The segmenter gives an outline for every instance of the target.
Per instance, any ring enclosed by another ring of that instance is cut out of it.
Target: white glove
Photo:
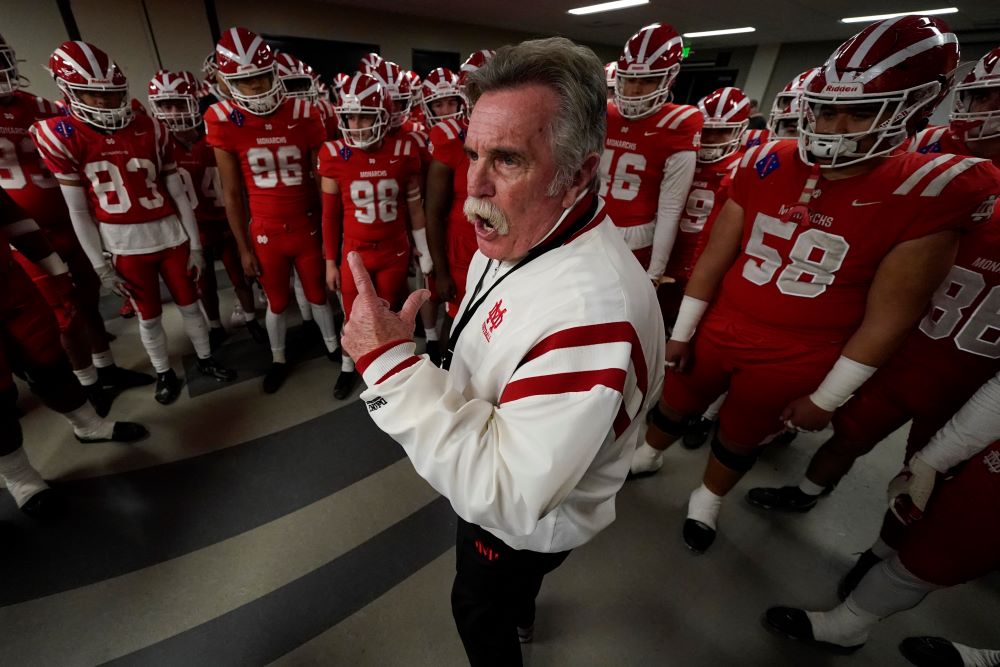
[[[889,505],[892,512],[904,525],[908,525],[922,518],[934,489],[938,472],[918,456],[914,456],[910,461],[910,465],[906,468],[890,482],[887,490]]]
[[[202,250],[191,249],[189,252],[189,258],[187,264],[187,269],[189,273],[193,273],[193,278],[195,281],[199,280],[206,267],[204,255]]]
[[[417,252],[418,262],[422,273],[426,275],[432,273],[434,266],[427,241],[426,232],[426,228],[413,230],[413,237]]]
[[[94,267],[97,274],[101,281],[103,286],[115,294],[124,297],[130,296],[130,292],[128,284],[117,272],[110,263],[106,263],[100,266]]]

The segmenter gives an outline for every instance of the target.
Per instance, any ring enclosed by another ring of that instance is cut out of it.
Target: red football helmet
[[[390,126],[394,129],[401,127],[409,115],[412,104],[412,95],[409,79],[398,64],[383,59],[370,73],[389,93],[393,103],[393,108]]]
[[[607,87],[612,94],[615,88],[617,76],[617,62],[613,61],[605,64],[605,71]]]
[[[133,111],[130,103],[126,77],[116,63],[104,52],[91,44],[81,41],[66,41],[54,51],[49,60],[49,69],[58,87],[63,93],[72,115],[89,124],[102,129],[114,130],[126,127],[133,119]],[[101,100],[102,104],[89,104],[84,102],[80,95],[86,95]]]
[[[978,141],[1000,137],[1000,46],[983,56],[961,82],[956,85],[952,111],[950,120],[952,127],[962,135],[966,141]]]
[[[802,92],[806,83],[823,68],[814,67],[798,75],[790,82],[775,96],[767,123],[767,128],[773,136],[795,138],[798,133],[798,123]]]
[[[173,131],[185,131],[197,128],[203,122],[198,103],[199,91],[199,82],[191,72],[185,71],[171,72],[167,70],[160,70],[150,81],[148,87],[148,99],[153,116],[163,121]]]
[[[733,87],[724,87],[716,90],[698,102],[698,107],[704,117],[703,136],[698,153],[698,161],[708,163],[720,161],[739,150],[741,146],[741,138],[749,123],[750,113],[750,101],[740,89]],[[728,138],[722,141],[705,142],[704,133],[709,131],[728,131]]]
[[[18,62],[14,50],[5,40],[0,34],[0,97],[5,97],[10,95],[22,87],[22,80],[26,80],[20,74],[18,68]]]
[[[616,104],[623,117],[630,119],[637,119],[653,113],[670,100],[672,86],[680,69],[683,49],[682,38],[671,25],[658,23],[644,27],[629,39],[618,61],[614,96]],[[648,93],[633,95],[625,95],[625,83],[630,80],[646,79],[658,77],[655,89]]]
[[[464,116],[466,112],[467,103],[459,83],[459,77],[448,68],[437,68],[426,75],[422,83],[420,103],[429,126],[432,127],[438,123],[451,118],[458,118]],[[458,103],[456,112],[435,114],[431,107],[434,102],[455,97]]]
[[[344,87],[351,81],[351,77],[347,73],[339,72],[332,76],[332,100],[334,104],[338,104]]]
[[[387,133],[391,123],[393,104],[389,92],[379,81],[369,74],[357,73],[343,89],[339,105],[335,108],[341,133],[346,145],[357,148],[365,148],[377,144]],[[359,127],[349,127],[349,117],[371,117],[371,124],[359,123]]]
[[[284,90],[277,75],[274,53],[270,47],[260,36],[245,28],[233,27],[224,32],[216,47],[216,62],[219,72],[227,84],[232,99],[240,108],[256,115],[266,115],[272,113],[280,105],[284,98]],[[255,86],[248,92],[241,92],[240,85],[254,84],[249,79],[262,81],[264,86]]]
[[[312,67],[287,52],[278,52],[275,57],[275,62],[278,78],[284,90],[284,94],[288,97],[306,99],[315,103],[319,98],[319,91],[317,85],[317,76]]]
[[[468,76],[477,71],[482,67],[495,55],[495,51],[486,49],[473,52],[460,67],[459,78],[460,85],[464,90]]]
[[[828,168],[846,166],[889,153],[903,143],[949,92],[959,57],[958,39],[945,23],[936,17],[908,15],[874,23],[841,45],[831,56],[820,72],[806,83],[802,95],[799,126],[799,151],[805,162]],[[821,133],[817,131],[817,120],[825,113],[834,113],[846,107],[872,113],[872,122],[866,130],[847,133]]]
[[[358,67],[358,71],[362,73],[369,73],[384,60],[378,53],[373,52],[369,52],[360,59]]]

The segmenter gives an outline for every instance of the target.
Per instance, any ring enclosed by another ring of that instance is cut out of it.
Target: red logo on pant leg
[[[491,562],[499,558],[500,554],[492,548],[484,545],[482,541],[477,539],[474,543],[477,552]]]

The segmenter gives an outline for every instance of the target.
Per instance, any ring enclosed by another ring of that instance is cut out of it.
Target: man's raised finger
[[[369,274],[366,269],[359,253],[353,251],[348,254],[347,260],[350,266],[354,281],[360,298],[367,298],[378,299],[377,295]]]
[[[415,325],[416,317],[420,309],[429,299],[431,294],[429,290],[425,289],[418,289],[410,294],[399,313],[400,319],[404,322]]]

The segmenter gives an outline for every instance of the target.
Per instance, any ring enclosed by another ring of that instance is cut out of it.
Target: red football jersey
[[[433,126],[430,133],[430,157],[448,166],[453,172],[453,195],[448,217],[448,244],[451,249],[450,259],[466,258],[469,263],[478,248],[474,226],[469,223],[463,211],[468,189],[468,176],[469,160],[464,150],[464,143],[469,122],[464,119],[448,119]]]
[[[926,128],[913,137],[909,139],[906,145],[906,150],[923,154],[935,154],[950,153],[958,155],[971,156],[971,152],[963,138],[956,135],[949,126],[936,126]],[[1000,165],[1000,158],[993,160],[994,164]]]
[[[254,220],[280,222],[301,221],[318,208],[318,195],[311,174],[311,152],[320,148],[326,139],[326,131],[319,114],[307,100],[288,98],[271,115],[259,116],[243,111],[228,101],[221,101],[211,106],[205,115],[207,144],[238,156],[248,197],[251,216]]]
[[[419,179],[421,168],[417,148],[408,137],[398,136],[384,141],[378,150],[370,152],[350,147],[340,141],[325,143],[319,154],[318,169],[320,175],[338,181],[343,205],[343,233],[345,238],[367,242],[380,242],[406,234],[408,229],[407,191],[412,178]],[[340,239],[330,239],[325,230],[324,239],[326,251],[331,258]]]
[[[58,184],[46,166],[29,134],[30,127],[37,121],[62,115],[61,110],[49,101],[24,91],[15,91],[11,96],[0,100],[0,188],[7,192],[16,203],[43,228],[64,230],[69,228],[69,219],[64,200],[57,190]]]
[[[400,129],[395,132],[390,132],[389,137],[404,136],[408,136],[413,142],[417,149],[423,168],[430,164],[431,158],[429,147],[429,136],[427,132],[421,124],[417,124],[407,119],[403,124]]]
[[[315,105],[315,107],[321,118],[326,132],[326,138],[331,141],[336,140],[340,134],[338,121],[333,103],[321,97]]]
[[[932,156],[900,151],[881,161],[871,172],[839,180],[820,179],[809,205],[810,213],[807,225],[786,220],[789,208],[797,204],[813,168],[800,161],[796,142],[778,141],[748,151],[740,163],[730,191],[732,199],[744,209],[742,252],[725,277],[718,299],[718,308],[736,311],[762,324],[801,331],[816,331],[832,340],[843,340],[857,328],[863,317],[869,288],[882,259],[899,243],[949,229],[973,229],[992,216],[992,208],[1000,187],[1000,172],[988,161],[951,155]]]
[[[637,120],[624,119],[614,104],[609,101],[605,147],[600,164],[601,178],[599,193],[604,198],[609,216],[617,227],[631,227],[655,223],[666,160],[673,154],[685,151],[698,151],[700,140],[700,134],[704,121],[701,113],[695,106],[666,104],[654,114]]]
[[[716,217],[728,198],[728,191],[735,172],[743,156],[742,150],[722,160],[711,163],[698,163],[684,209],[680,216],[678,234],[664,275],[679,279],[689,278],[697,260],[706,244],[710,222]]]
[[[174,153],[178,171],[185,185],[189,202],[194,210],[198,222],[226,221],[226,216],[221,181],[215,159],[214,149],[207,144],[203,135],[193,144],[189,146],[174,137]]]
[[[52,118],[34,123],[31,134],[49,170],[60,179],[77,182],[86,187],[94,219],[107,224],[132,224],[156,221],[175,214],[173,204],[162,182],[161,174],[176,167],[168,130],[160,122],[145,114],[137,114],[127,127],[113,131],[101,131],[73,117]]]
[[[746,150],[758,146],[768,143],[771,139],[769,130],[765,129],[748,129],[743,134],[741,138],[742,148]]]

